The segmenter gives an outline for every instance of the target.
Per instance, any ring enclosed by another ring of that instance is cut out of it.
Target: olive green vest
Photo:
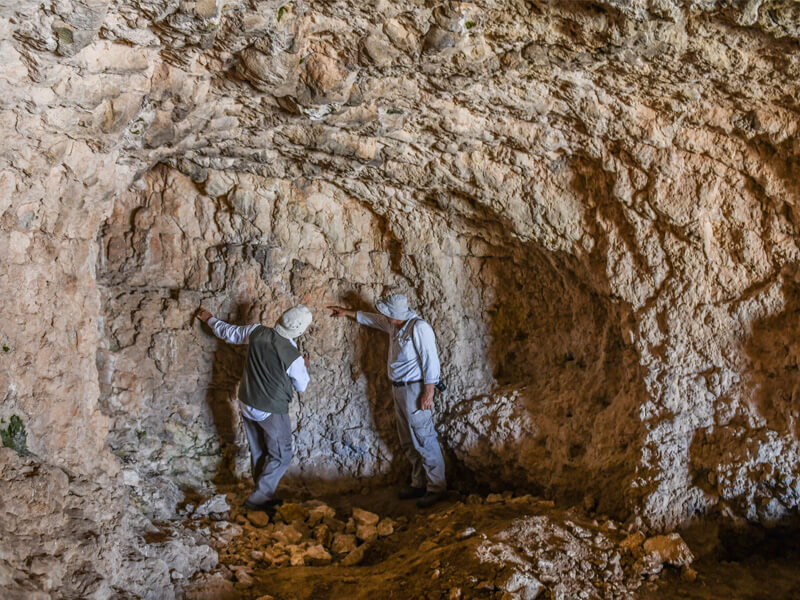
[[[249,348],[243,377],[239,389],[239,398],[244,404],[263,411],[279,414],[288,414],[288,405],[292,398],[293,392],[291,381],[287,373],[289,366],[301,355],[291,342],[278,334],[271,328],[259,326],[249,335]]]

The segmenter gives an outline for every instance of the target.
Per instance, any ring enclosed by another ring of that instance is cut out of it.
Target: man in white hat
[[[400,489],[398,495],[400,499],[418,498],[417,505],[422,508],[430,506],[444,498],[446,491],[445,466],[434,425],[432,413],[434,389],[440,378],[440,366],[433,328],[414,311],[409,308],[407,298],[401,294],[392,294],[375,304],[379,314],[351,310],[338,306],[329,306],[334,317],[349,317],[364,325],[386,331],[390,336],[390,342],[387,368],[393,391],[397,429],[401,445],[412,466],[411,485]]]
[[[309,381],[308,360],[303,358],[297,349],[294,339],[302,334],[312,322],[312,314],[306,306],[298,305],[284,312],[273,328],[255,324],[243,326],[231,325],[214,317],[204,309],[200,308],[196,317],[209,325],[217,337],[232,344],[249,344],[247,359],[239,388],[238,399],[250,450],[252,472],[255,488],[243,505],[249,509],[273,512],[279,502],[275,497],[275,491],[292,458],[292,429],[288,411],[293,392],[292,387],[302,394]]]

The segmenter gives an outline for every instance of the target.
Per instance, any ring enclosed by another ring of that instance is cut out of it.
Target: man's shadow
[[[211,377],[206,393],[206,401],[210,409],[220,445],[221,458],[217,471],[211,481],[215,484],[231,484],[237,482],[236,468],[235,464],[240,445],[237,441],[238,419],[234,405],[237,389],[243,370],[247,353],[248,344],[236,345],[219,340],[214,354]],[[237,324],[245,324],[253,322],[253,303],[239,302],[231,312],[234,317],[226,316],[225,321]],[[202,330],[209,335],[214,335],[209,326],[204,325]]]
[[[395,480],[408,469],[397,435],[393,394],[386,370],[386,365],[389,347],[389,336],[385,332],[358,324],[356,341],[354,345],[354,361],[351,367],[353,381],[363,374],[366,380],[366,394],[375,430],[382,441],[392,454],[392,459],[387,479]],[[343,303],[355,310],[366,312],[374,312],[374,308],[363,298],[355,292],[349,292],[342,297]]]

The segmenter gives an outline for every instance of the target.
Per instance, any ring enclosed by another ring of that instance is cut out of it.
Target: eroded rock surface
[[[450,390],[438,400],[440,435],[450,457],[486,485],[530,489],[665,530],[705,513],[774,524],[797,513],[800,485],[796,397],[798,286],[798,105],[800,10],[795,2],[701,3],[621,1],[595,3],[447,2],[433,6],[402,2],[121,2],[85,0],[55,3],[6,2],[0,10],[1,101],[0,205],[1,429],[18,417],[43,486],[61,490],[61,472],[88,483],[77,511],[173,520],[187,489],[212,496],[212,482],[247,472],[247,460],[233,399],[243,351],[217,343],[191,319],[198,304],[232,321],[268,323],[297,300],[309,303],[317,319],[302,348],[312,359],[313,385],[293,409],[296,455],[290,478],[309,489],[351,489],[402,477],[382,363],[385,339],[322,315],[330,300],[365,307],[388,289],[406,291],[437,332]],[[0,558],[24,593],[72,594],[65,579],[39,580],[31,565],[39,550],[14,533],[15,558]],[[89,551],[100,597],[112,587],[137,590],[138,571]],[[113,543],[120,554],[149,552],[134,533]],[[11,512],[23,520],[53,509],[16,503]]]

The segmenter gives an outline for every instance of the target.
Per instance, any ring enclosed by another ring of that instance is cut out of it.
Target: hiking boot
[[[417,500],[416,504],[418,508],[427,508],[433,505],[442,500],[446,498],[446,491],[442,491],[438,492],[429,492]]]
[[[398,497],[400,500],[404,500],[416,498],[421,498],[425,495],[426,491],[425,487],[406,486],[398,490]]]

